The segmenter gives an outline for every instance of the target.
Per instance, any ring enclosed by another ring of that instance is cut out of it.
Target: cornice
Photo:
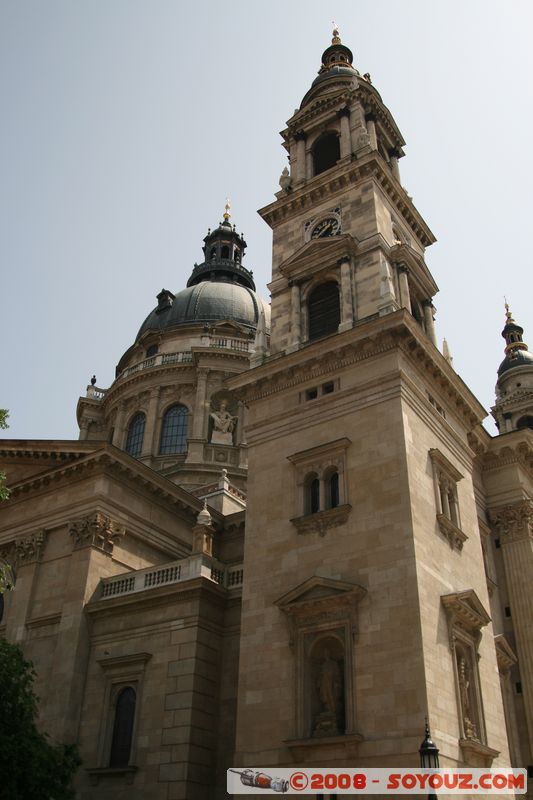
[[[229,592],[217,583],[203,576],[199,576],[190,580],[166,584],[161,586],[148,588],[143,591],[120,595],[111,598],[91,600],[85,607],[85,611],[92,617],[106,617],[124,613],[124,607],[142,606],[144,611],[148,607],[168,606],[170,596],[188,595],[188,599],[197,599],[204,597],[206,593],[213,595],[218,602],[224,603]]]
[[[94,470],[110,470],[115,471],[154,493],[157,497],[171,504],[195,519],[203,507],[203,502],[192,494],[152,470],[112,445],[99,443],[100,449],[74,462],[28,478],[10,486],[11,494],[7,503],[23,499],[35,492],[54,484],[74,478],[79,478]],[[224,517],[214,510],[209,510],[218,526],[222,523]]]
[[[489,445],[482,456],[482,471],[487,472],[497,470],[512,465],[520,465],[533,480],[533,433],[527,430],[514,431],[491,438]]]
[[[400,350],[413,360],[417,368],[427,373],[428,377],[446,390],[457,415],[463,418],[468,430],[473,429],[486,415],[485,410],[437,349],[432,344],[409,313],[404,308],[383,317],[374,317],[358,321],[352,329],[311,343],[289,354],[281,354],[246,372],[227,380],[227,385],[243,402],[250,403],[299,386],[310,379],[325,375],[385,353]]]
[[[9,458],[38,460],[43,459],[56,459],[58,463],[69,463],[81,459],[97,450],[102,446],[102,442],[91,442],[75,440],[34,440],[12,439],[1,439],[0,444],[0,457]]]
[[[435,237],[405,190],[391,173],[389,167],[377,151],[372,152],[347,164],[341,164],[315,177],[289,194],[280,195],[276,201],[260,209],[258,213],[272,228],[308,208],[316,207],[316,203],[361,181],[374,178],[397,209],[423,246],[429,246],[436,241]]]

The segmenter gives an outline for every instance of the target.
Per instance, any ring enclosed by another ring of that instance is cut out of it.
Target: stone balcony
[[[167,353],[159,353],[130,366],[125,369],[117,375],[115,383],[142,371],[172,365],[189,365],[194,363],[194,347],[192,350]],[[229,350],[240,355],[246,355],[251,354],[254,348],[254,340],[238,338],[217,336],[210,333],[206,333],[201,337],[199,347],[205,348]],[[89,384],[86,391],[86,398],[98,401],[102,401],[105,397],[108,390]]]
[[[135,571],[124,573],[100,580],[100,585],[98,599],[103,600],[146,591],[165,585],[185,582],[199,577],[203,577],[229,590],[242,589],[243,579],[243,564],[227,566],[201,553],[187,558]]]

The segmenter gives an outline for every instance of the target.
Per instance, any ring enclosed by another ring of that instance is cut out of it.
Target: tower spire
[[[506,340],[505,354],[512,359],[519,350],[528,351],[528,346],[523,340],[523,329],[514,319],[507,300],[505,300],[505,305],[506,323],[501,335]]]

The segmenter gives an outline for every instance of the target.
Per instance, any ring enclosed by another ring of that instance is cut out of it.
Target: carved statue
[[[238,418],[230,414],[227,410],[227,404],[224,400],[220,402],[220,406],[218,411],[213,411],[209,414],[213,421],[213,429],[211,437],[211,442],[221,444],[233,444],[233,432]]]
[[[339,734],[339,727],[342,710],[342,698],[343,684],[341,671],[338,662],[330,657],[327,647],[324,651],[324,656],[317,679],[316,685],[322,709],[316,717],[313,736],[330,736]]]
[[[466,739],[477,739],[477,730],[469,715],[470,711],[470,701],[469,690],[470,686],[469,669],[464,657],[461,656],[459,663],[459,684],[463,722]]]

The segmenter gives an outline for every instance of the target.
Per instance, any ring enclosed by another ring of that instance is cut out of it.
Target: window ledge
[[[133,765],[129,765],[125,767],[111,767],[89,768],[85,770],[88,773],[90,782],[93,786],[97,786],[101,777],[125,777],[128,784],[132,784],[135,774],[138,770],[138,767]]]
[[[500,752],[489,747],[474,739],[460,739],[459,743],[465,763],[471,766],[475,766],[490,768],[494,759],[498,757]]]
[[[447,538],[451,548],[454,548],[460,551],[462,550],[464,542],[468,540],[468,536],[459,528],[444,514],[437,514],[437,519],[441,533]]]
[[[337,757],[340,759],[354,758],[357,754],[360,744],[364,739],[363,735],[356,733],[327,737],[314,737],[299,739],[288,740],[284,741],[285,746],[291,751],[296,763],[320,762],[321,758],[328,758]]]
[[[352,508],[350,504],[345,504],[333,508],[296,518],[290,520],[297,530],[298,534],[318,533],[320,536],[324,536],[329,528],[334,527],[345,523]]]

